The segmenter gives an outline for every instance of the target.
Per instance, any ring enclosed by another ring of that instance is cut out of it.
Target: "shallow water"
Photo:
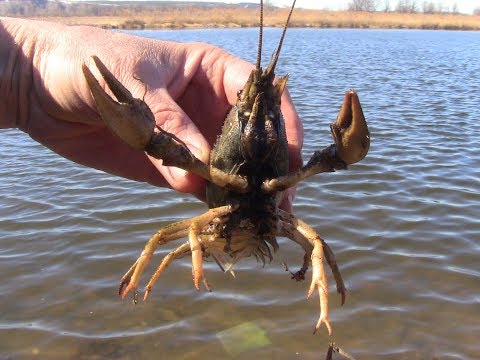
[[[188,257],[171,265],[157,285],[148,302],[133,306],[130,301],[121,301],[116,294],[118,280],[134,260],[151,234],[165,224],[201,213],[206,207],[189,196],[118,178],[68,162],[40,146],[18,131],[1,131],[0,234],[0,359],[197,359],[201,358],[322,359],[330,340],[359,359],[480,359],[480,112],[480,34],[471,32],[291,29],[288,34],[277,73],[290,73],[289,87],[305,127],[304,157],[330,143],[329,124],[334,120],[345,91],[352,86],[358,91],[371,130],[372,146],[366,159],[346,172],[319,175],[299,186],[294,213],[310,224],[327,240],[335,253],[348,289],[347,303],[341,308],[334,290],[330,296],[334,337],[329,339],[324,328],[314,336],[311,332],[318,316],[318,299],[306,300],[307,283],[292,282],[282,266],[283,259],[293,268],[301,264],[302,251],[295,243],[282,239],[275,260],[264,268],[251,259],[238,264],[235,279],[219,271],[215,263],[207,263],[206,270],[214,292],[196,291],[192,286],[190,262]],[[230,30],[142,31],[138,35],[185,41],[208,41],[252,61],[255,57],[256,29]],[[266,29],[266,54],[272,54],[280,29]],[[152,263],[157,263],[173,246],[161,250]]]

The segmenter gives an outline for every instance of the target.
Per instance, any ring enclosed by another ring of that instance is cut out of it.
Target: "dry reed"
[[[258,26],[258,10],[254,9],[234,8],[206,8],[192,7],[190,8],[160,8],[152,10],[135,12],[129,11],[122,12],[114,16],[81,16],[59,17],[42,17],[46,19],[73,25],[90,25],[108,28],[147,28],[151,29],[168,28],[199,28],[222,27],[249,27]],[[480,30],[480,16],[447,14],[422,14],[386,13],[378,12],[374,13],[360,12],[328,11],[297,9],[292,18],[291,27],[340,28],[428,29],[461,30]],[[288,10],[275,8],[265,12],[265,26],[278,27],[283,26]]]

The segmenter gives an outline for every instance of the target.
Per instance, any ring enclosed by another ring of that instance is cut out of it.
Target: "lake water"
[[[372,146],[366,159],[348,171],[318,175],[300,185],[294,208],[296,215],[312,225],[334,250],[348,289],[347,303],[340,307],[331,276],[331,318],[335,333],[330,339],[324,329],[311,335],[318,315],[318,298],[306,300],[308,282],[294,283],[281,266],[284,259],[294,269],[301,263],[302,250],[291,241],[280,240],[281,250],[265,268],[250,259],[238,264],[235,279],[219,271],[215,263],[206,264],[207,277],[214,287],[213,293],[194,290],[191,279],[191,262],[187,257],[169,266],[146,303],[135,306],[115,295],[120,278],[137,256],[147,239],[160,227],[171,222],[200,214],[206,207],[189,196],[115,177],[68,162],[37,144],[18,131],[1,131],[0,234],[0,359],[268,359],[322,359],[331,340],[358,359],[480,359],[480,33],[435,31],[332,30],[292,29],[288,32],[277,73],[290,73],[289,87],[305,127],[304,157],[330,143],[329,124],[334,120],[345,91],[353,86],[359,93],[371,132]],[[228,30],[142,31],[138,35],[183,41],[205,41],[218,45],[251,61],[255,60],[257,31],[253,29]],[[266,54],[272,53],[281,30],[266,29]],[[146,272],[151,273],[162,256],[174,246],[161,249]]]

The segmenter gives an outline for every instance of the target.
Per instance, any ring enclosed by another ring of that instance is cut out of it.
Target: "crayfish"
[[[183,238],[189,239],[166,255],[146,287],[145,300],[160,275],[171,262],[187,255],[191,255],[194,286],[198,289],[200,280],[210,289],[203,270],[203,258],[212,257],[223,271],[229,271],[242,258],[253,256],[264,262],[272,259],[272,255],[279,247],[275,237],[286,237],[300,245],[305,251],[302,268],[291,277],[302,281],[308,268],[312,263],[312,280],[307,294],[309,298],[317,288],[320,300],[320,315],[314,333],[324,322],[330,334],[332,329],[328,316],[328,286],[323,263],[324,257],[332,271],[344,305],[346,289],[333,253],[327,244],[309,225],[278,207],[282,192],[313,174],[344,169],[364,158],[369,150],[370,135],[357,94],[354,90],[347,91],[337,119],[331,126],[334,143],[314,153],[308,163],[296,171],[289,172],[288,148],[284,120],[280,108],[282,96],[289,76],[276,78],[275,70],[289,21],[295,5],[294,1],[276,51],[266,69],[261,68],[261,54],[263,23],[263,5],[261,1],[260,34],[257,62],[244,87],[238,92],[237,100],[225,120],[222,130],[211,153],[208,165],[195,157],[181,139],[157,126],[151,110],[143,100],[137,99],[119,82],[98,57],[92,56],[96,67],[119,102],[114,101],[103,89],[88,67],[84,63],[83,71],[100,114],[110,129],[132,148],[141,150],[163,161],[163,165],[177,167],[198,175],[207,181],[206,197],[209,210],[201,215],[165,226],[150,238],[141,254],[122,279],[119,291],[123,298],[132,291],[136,300],[140,278],[158,246]]]

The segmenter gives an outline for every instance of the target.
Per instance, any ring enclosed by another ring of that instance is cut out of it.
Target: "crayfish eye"
[[[237,95],[237,97],[239,100],[242,93],[242,90],[238,90]]]

